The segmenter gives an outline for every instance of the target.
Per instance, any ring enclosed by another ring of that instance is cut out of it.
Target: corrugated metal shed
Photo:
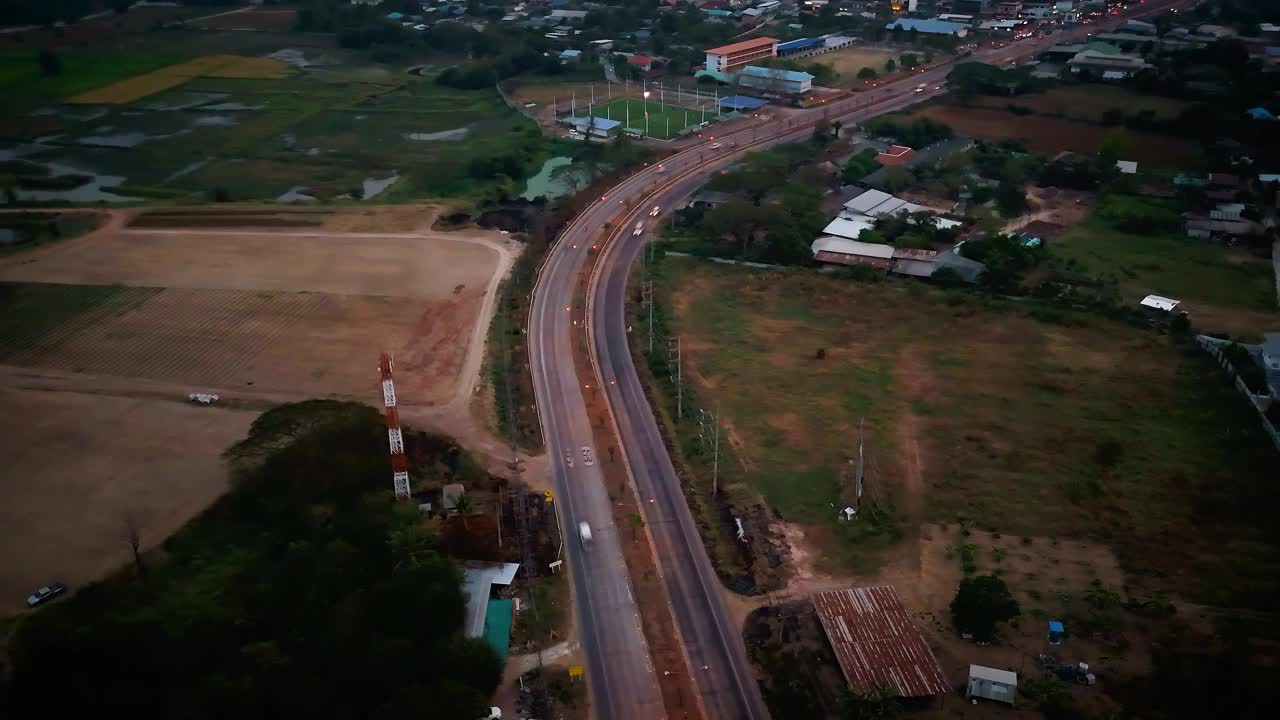
[[[872,189],[865,192],[844,203],[844,207],[849,210],[860,213],[867,214],[870,209],[894,197],[890,194],[879,190]]]
[[[869,220],[848,219],[837,217],[830,222],[823,230],[823,233],[852,240],[856,240],[863,231],[874,228],[874,223]]]
[[[891,586],[855,588],[816,594],[813,600],[817,613],[834,650],[847,682],[856,689],[867,690],[879,687],[893,688],[901,697],[921,697],[945,694],[949,689],[947,680],[932,651],[912,621],[896,590]]]
[[[805,72],[782,69],[748,65],[739,72],[742,76],[773,80],[780,80],[794,82],[804,82],[814,80],[814,75]]]

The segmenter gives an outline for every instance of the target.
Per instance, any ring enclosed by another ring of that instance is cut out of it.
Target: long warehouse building
[[[754,62],[777,55],[778,41],[773,38],[763,37],[743,41],[707,50],[706,55],[706,70],[718,73],[731,74]]]

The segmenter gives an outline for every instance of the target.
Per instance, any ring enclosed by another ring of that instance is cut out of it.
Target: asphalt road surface
[[[601,473],[592,461],[593,439],[583,393],[604,390],[657,552],[669,600],[707,719],[754,720],[768,717],[740,636],[728,618],[718,580],[705,553],[673,467],[630,357],[624,311],[628,272],[643,249],[647,233],[632,234],[637,221],[650,227],[700,188],[712,174],[748,152],[808,137],[818,118],[857,123],[937,95],[950,65],[931,69],[871,93],[773,119],[731,133],[683,151],[620,182],[580,214],[562,234],[539,275],[531,311],[529,335],[532,372],[539,413],[552,463],[553,485],[566,542],[578,627],[595,716],[604,720],[653,720],[666,716],[636,609]],[[1175,1],[1145,3],[1136,13],[1040,38],[980,49],[970,59],[1000,65],[1026,60],[1053,44],[1077,41],[1120,22],[1184,3]],[[599,378],[585,389],[574,370],[572,343],[588,341]],[[584,304],[574,293],[595,244],[604,246]],[[581,543],[576,530],[581,521],[591,525],[592,542]],[[660,217],[648,215],[657,205]]]

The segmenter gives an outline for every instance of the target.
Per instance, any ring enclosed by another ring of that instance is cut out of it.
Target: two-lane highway
[[[729,622],[718,581],[705,554],[670,459],[630,357],[624,312],[628,272],[643,248],[645,237],[631,233],[636,221],[657,222],[647,214],[654,204],[667,211],[679,205],[718,170],[747,152],[807,137],[818,119],[858,121],[926,99],[942,84],[950,65],[923,72],[877,91],[786,116],[718,138],[720,148],[704,144],[681,152],[622,181],[573,220],[557,241],[540,273],[530,314],[529,341],[535,394],[552,467],[558,510],[564,529],[581,644],[584,650],[595,716],[604,720],[626,719],[653,720],[665,717],[655,671],[651,666],[601,474],[586,458],[595,453],[582,385],[573,365],[573,342],[587,338],[599,378],[592,382],[604,388],[624,457],[638,492],[676,622],[707,718],[735,720],[768,718],[738,630]],[[1049,44],[1079,39],[1096,26],[977,51],[971,59],[1001,65],[1033,56]],[[574,302],[576,289],[594,244],[603,245],[589,286],[586,306]],[[594,538],[588,546],[578,541],[578,522],[590,524]],[[1147,2],[1141,16],[1178,4]]]

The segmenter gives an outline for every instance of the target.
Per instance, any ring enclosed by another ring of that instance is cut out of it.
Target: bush
[[[1182,219],[1177,210],[1166,204],[1134,196],[1127,196],[1112,194],[1104,198],[1098,210],[1098,216],[1113,227],[1124,232],[1143,235],[1158,235],[1177,231],[1181,227]]]

